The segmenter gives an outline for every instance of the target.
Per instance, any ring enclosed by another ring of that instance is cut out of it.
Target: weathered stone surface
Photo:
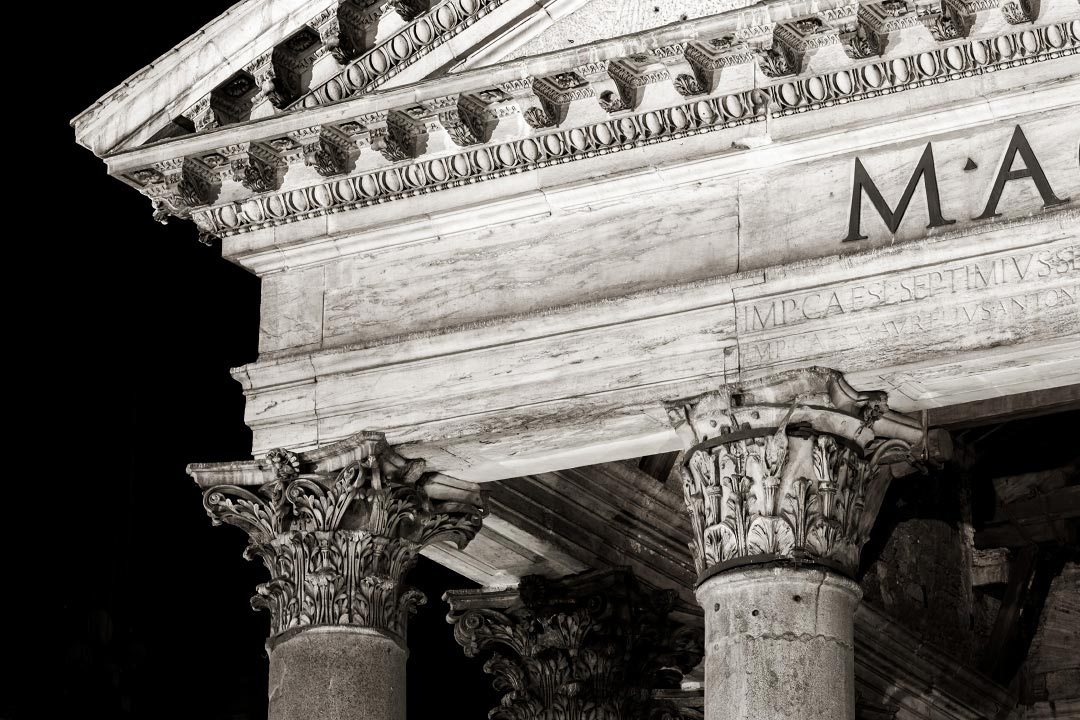
[[[853,617],[861,595],[857,583],[821,569],[783,567],[761,567],[714,575],[699,586],[696,593],[705,613],[706,632],[705,687],[705,713],[710,720],[854,720],[855,681]]]
[[[307,630],[273,644],[269,651],[269,720],[406,720],[405,688],[407,651],[395,640],[377,631],[360,628],[337,627]]]
[[[892,477],[888,464],[938,461],[944,458],[931,458],[929,437],[915,419],[890,410],[886,392],[854,390],[836,371],[816,368],[789,372],[756,381],[728,385],[708,394],[669,405],[669,415],[686,448],[682,478],[693,531],[691,546],[700,578],[767,560],[818,562],[853,577]]]

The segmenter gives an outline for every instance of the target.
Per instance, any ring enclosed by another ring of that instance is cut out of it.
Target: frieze
[[[550,107],[542,115],[533,108],[522,109],[533,136],[416,163],[407,170],[388,167],[320,186],[296,189],[281,195],[259,198],[252,203],[232,204],[199,211],[200,219],[224,236],[317,215],[450,188],[601,154],[764,120],[766,106],[773,105],[772,118],[829,107],[1076,54],[1080,23],[1062,23],[994,37],[967,41],[913,55],[868,63],[854,68],[789,80],[751,91],[746,91],[588,124],[575,128],[547,129],[555,117]],[[533,81],[533,91],[542,99],[596,102],[594,89],[579,74],[565,73]],[[373,117],[371,145],[374,149],[378,119]]]

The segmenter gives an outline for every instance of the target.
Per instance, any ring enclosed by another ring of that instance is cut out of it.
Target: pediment
[[[490,59],[494,61],[504,61],[573,48],[616,37],[638,33],[689,20],[739,9],[754,4],[751,0],[587,0],[571,12],[556,19],[547,27],[531,34],[523,33],[516,39],[515,48]]]
[[[404,85],[475,64],[477,58],[495,61],[548,28],[558,18],[580,10],[586,0],[554,0],[537,4],[506,0],[245,0],[126,80],[72,120],[78,142],[102,157],[150,143],[317,106]]]

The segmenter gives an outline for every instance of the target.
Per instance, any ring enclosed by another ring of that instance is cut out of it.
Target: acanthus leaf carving
[[[805,378],[795,377],[809,389],[780,405],[777,393],[759,392],[769,400],[758,406],[733,389],[703,396],[686,406],[685,414],[673,408],[672,415],[690,447],[681,470],[686,506],[691,518],[692,540],[690,545],[698,573],[702,575],[765,557],[809,560],[834,566],[852,576],[892,476],[888,463],[912,463],[912,447],[924,437],[916,421],[889,410],[884,392],[852,392],[839,374],[807,370]],[[732,405],[731,396],[741,398]]]
[[[770,79],[779,79],[795,75],[800,72],[801,59],[793,48],[776,35],[769,44],[756,47],[754,51],[761,72]]]
[[[303,473],[301,458],[290,452],[276,449],[266,456],[276,476],[256,490],[224,484],[205,489],[203,505],[215,524],[227,523],[244,529],[250,538],[245,557],[262,559],[272,578],[258,586],[251,606],[271,611],[271,637],[288,630],[315,625],[352,625],[381,629],[404,639],[407,619],[425,599],[422,594],[403,585],[402,580],[424,545],[449,538],[463,547],[479,530],[483,510],[477,494],[478,504],[437,502],[426,495],[421,477],[422,463],[401,459],[377,433],[364,433],[359,458],[335,472]]]
[[[493,652],[483,669],[494,676],[493,687],[505,695],[488,717],[518,720],[573,720],[581,718],[604,720],[632,717],[655,717],[654,712],[664,704],[653,701],[654,689],[678,689],[683,674],[695,666],[703,655],[702,630],[682,626],[667,617],[674,606],[674,592],[644,589],[626,567],[590,572],[553,581],[530,575],[515,589],[450,591],[443,597],[451,604],[448,619],[454,626],[454,636],[470,657],[489,650]]]

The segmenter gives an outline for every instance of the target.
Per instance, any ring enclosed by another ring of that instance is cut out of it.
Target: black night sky
[[[263,645],[270,619],[247,605],[256,584],[267,579],[261,564],[241,558],[246,536],[236,528],[212,527],[202,508],[200,492],[183,470],[188,462],[243,459],[250,454],[250,433],[243,423],[243,394],[228,369],[256,359],[260,280],[220,258],[220,247],[200,246],[191,223],[154,223],[148,200],[106,175],[104,164],[74,142],[70,118],[232,5],[221,0],[184,5],[117,3],[57,7],[57,52],[38,54],[41,78],[51,77],[47,111],[22,120],[27,137],[13,144],[34,154],[19,165],[34,174],[32,207],[23,209],[26,237],[9,225],[9,243],[32,243],[39,256],[8,277],[8,288],[30,281],[9,303],[11,322],[32,337],[37,359],[13,385],[11,421],[25,433],[17,454],[29,463],[9,461],[8,510],[20,524],[9,536],[6,588],[8,661],[0,683],[0,718],[222,718],[266,718],[267,663]],[[422,558],[408,580],[430,598],[410,626],[409,718],[430,717],[437,706],[441,717],[482,717],[498,701],[480,660],[467,660],[453,639],[440,596],[447,587],[472,587],[470,582]]]

